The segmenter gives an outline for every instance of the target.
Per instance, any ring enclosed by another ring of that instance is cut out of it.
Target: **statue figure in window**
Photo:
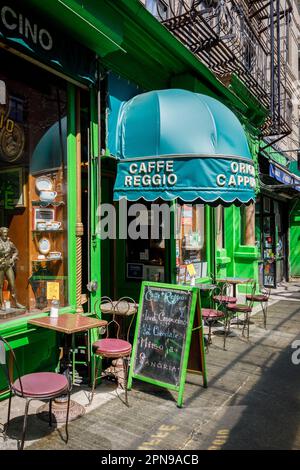
[[[26,308],[17,301],[15,286],[15,275],[14,268],[16,261],[18,257],[18,251],[16,247],[12,241],[8,237],[8,228],[2,226],[0,229],[0,304],[1,310],[3,307],[3,285],[5,278],[7,279],[12,300],[14,304],[15,308],[22,309]]]

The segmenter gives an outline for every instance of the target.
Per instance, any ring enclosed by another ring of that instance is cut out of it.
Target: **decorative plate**
[[[51,246],[49,239],[44,237],[39,240],[39,252],[42,254],[46,255],[50,252]]]
[[[22,157],[24,149],[25,141],[25,137],[23,128],[18,124],[14,123],[13,131],[9,132],[4,126],[0,132],[0,155],[1,159],[7,162],[12,163],[18,161]]]
[[[53,183],[51,179],[49,177],[45,176],[41,176],[36,179],[36,190],[40,192],[45,190],[48,191],[52,191],[53,187]]]

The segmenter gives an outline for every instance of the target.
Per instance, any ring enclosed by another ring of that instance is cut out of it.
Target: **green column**
[[[76,302],[76,235],[76,157],[76,132],[75,109],[75,86],[68,83],[68,112],[67,151],[67,197],[68,219],[68,283],[69,303],[75,310]]]
[[[290,257],[289,255],[290,273],[291,277],[300,277],[300,202],[298,201],[297,203],[292,205],[290,211],[290,222],[289,245],[290,243],[289,249]]]

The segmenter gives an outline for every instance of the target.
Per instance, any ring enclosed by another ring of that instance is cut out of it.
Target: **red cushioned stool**
[[[257,282],[253,281],[250,283],[251,289],[251,294],[246,294],[246,299],[247,303],[243,304],[235,304],[237,303],[229,304],[227,306],[227,311],[229,315],[231,314],[236,316],[239,313],[243,313],[245,317],[243,326],[242,335],[244,336],[246,325],[247,327],[247,338],[249,341],[250,325],[250,316],[252,312],[255,294],[256,287],[256,283]],[[230,320],[229,322],[229,328],[230,326]]]
[[[212,343],[211,336],[211,330],[213,321],[220,319],[225,319],[226,317],[225,313],[222,311],[216,309],[210,308],[202,308],[201,310],[203,319],[207,322],[209,328],[208,339],[208,345]]]
[[[20,444],[18,441],[18,449],[23,451],[27,425],[27,420],[30,401],[35,400],[49,400],[49,425],[52,426],[52,400],[63,395],[68,395],[66,422],[66,444],[68,441],[68,425],[70,402],[70,386],[67,377],[61,374],[50,372],[40,372],[32,373],[22,376],[20,374],[19,369],[14,352],[10,345],[4,338],[0,336],[0,364],[3,368],[9,385],[9,389],[10,393],[9,397],[7,422],[4,431],[4,437],[5,439],[10,422],[11,402],[13,394],[26,400],[22,437]],[[10,352],[10,360],[8,365],[6,351]],[[13,377],[15,371],[18,377],[14,382]]]
[[[113,318],[107,325],[107,337],[103,339],[100,339],[93,343],[92,347],[94,355],[98,357],[95,361],[94,377],[93,382],[90,403],[92,402],[94,394],[97,378],[98,380],[98,373],[101,361],[102,358],[114,359],[116,360],[116,364],[118,364],[118,360],[122,361],[124,375],[123,380],[123,385],[125,393],[125,402],[128,407],[127,379],[128,377],[128,365],[132,349],[132,345],[126,340],[119,339],[120,327],[119,323],[115,319],[115,314],[113,314]],[[111,304],[111,309],[114,309],[114,304],[111,299],[107,297],[103,297],[100,302],[100,309],[103,304],[110,302]],[[109,329],[113,324],[117,329],[116,337],[109,337]]]
[[[246,300],[250,302],[252,301],[254,302],[258,302],[261,304],[262,312],[263,312],[264,326],[265,330],[267,326],[267,315],[268,303],[271,291],[271,288],[268,289],[264,289],[261,294],[250,294],[246,296]]]
[[[231,286],[227,283],[222,283],[222,285],[217,287],[218,292],[216,292],[213,296],[213,300],[219,304],[223,306],[225,306],[230,303],[231,304],[236,303],[237,299],[235,296],[231,296],[230,293]]]

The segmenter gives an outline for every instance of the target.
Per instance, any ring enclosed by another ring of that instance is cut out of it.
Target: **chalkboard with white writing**
[[[135,375],[146,377],[153,380],[179,387],[182,369],[182,364],[185,350],[187,329],[190,319],[192,295],[192,291],[175,288],[154,287],[150,285],[146,285],[144,289],[141,309],[137,325],[138,330],[133,373]]]

